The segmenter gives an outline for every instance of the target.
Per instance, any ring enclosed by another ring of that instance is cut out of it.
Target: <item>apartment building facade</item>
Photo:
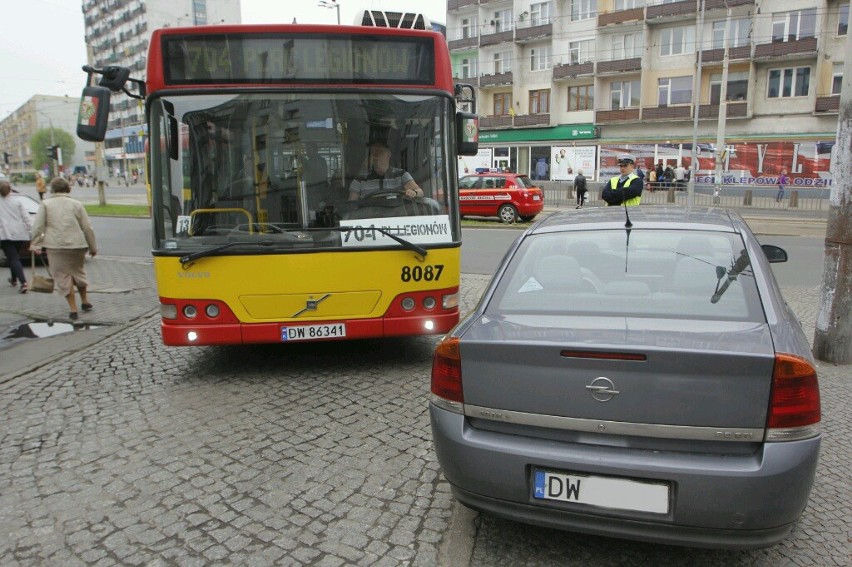
[[[85,28],[85,40],[89,51],[90,65],[99,68],[109,65],[129,67],[133,78],[145,80],[148,46],[152,32],[161,27],[231,24],[241,23],[241,0],[84,0],[82,4]],[[147,131],[144,122],[144,109],[141,102],[122,93],[113,94],[110,111],[110,122],[104,143],[105,165],[110,172],[118,171],[122,172],[144,167],[144,143]]]
[[[757,185],[773,182],[783,170],[802,188],[827,186],[831,182],[830,165],[837,127],[840,88],[848,45],[849,0],[527,0],[448,0],[447,35],[456,80],[477,86],[482,151],[474,166],[507,167],[536,176],[537,164],[543,160],[548,166],[547,180],[570,181],[579,168],[596,180],[616,173],[615,155],[623,150],[634,154],[645,169],[656,164],[692,166],[693,138],[696,142],[698,180],[711,183],[717,157],[723,161],[724,182]],[[724,131],[724,144],[718,146],[719,129]]]

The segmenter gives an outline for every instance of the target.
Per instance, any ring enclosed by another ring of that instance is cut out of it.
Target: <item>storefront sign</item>
[[[494,131],[488,130],[479,131],[479,143],[492,143],[538,141],[583,140],[596,138],[596,130],[593,124],[580,124],[576,125],[562,125],[553,127],[529,129],[515,129]]]

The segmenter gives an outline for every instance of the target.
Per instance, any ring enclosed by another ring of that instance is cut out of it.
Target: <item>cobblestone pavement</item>
[[[107,330],[95,341],[8,376],[5,371],[10,350],[0,351],[0,560],[2,565],[407,565],[469,564],[478,565],[581,565],[700,564],[849,565],[849,528],[845,521],[850,507],[849,367],[821,367],[825,437],[816,486],[802,521],[784,545],[756,552],[719,553],[624,542],[539,529],[467,512],[454,502],[433,455],[427,408],[430,362],[436,337],[281,346],[168,348],[161,345],[153,289],[150,265],[97,257],[90,267],[92,279],[105,287],[91,316]],[[12,295],[0,289],[0,311],[8,318],[10,306],[20,306],[20,316],[63,307],[58,296]],[[808,328],[813,329],[817,303],[813,290],[785,290]],[[476,527],[460,556],[447,558],[442,549],[456,534],[459,519],[471,518]],[[472,308],[490,276],[463,276],[463,309]],[[41,345],[68,340],[59,336],[33,342]]]

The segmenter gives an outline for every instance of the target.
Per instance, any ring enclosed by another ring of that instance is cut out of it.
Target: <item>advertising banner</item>
[[[551,146],[551,180],[556,181],[573,181],[578,171],[582,170],[584,175],[590,179],[595,179],[596,161],[596,146],[582,146],[578,147],[566,146]]]
[[[458,173],[459,177],[470,174],[475,174],[477,169],[490,169],[492,167],[492,148],[480,148],[476,156],[458,156]]]

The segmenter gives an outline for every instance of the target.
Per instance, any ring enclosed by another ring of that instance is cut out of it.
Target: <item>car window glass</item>
[[[459,182],[459,187],[462,189],[472,189],[477,187],[480,181],[480,178],[474,177],[463,177]]]
[[[527,176],[517,176],[515,181],[518,186],[526,188],[529,188],[534,186],[533,184]]]
[[[495,187],[495,179],[492,177],[488,177],[484,179],[484,183],[483,186],[487,189],[491,189]]]
[[[579,231],[537,235],[525,239],[508,266],[486,311],[490,315],[514,312],[597,315],[622,317],[683,318],[765,322],[765,319],[747,254],[740,263],[744,268],[722,293],[718,293],[744,248],[742,238],[734,233],[666,230],[632,230],[627,242],[627,230]]]

